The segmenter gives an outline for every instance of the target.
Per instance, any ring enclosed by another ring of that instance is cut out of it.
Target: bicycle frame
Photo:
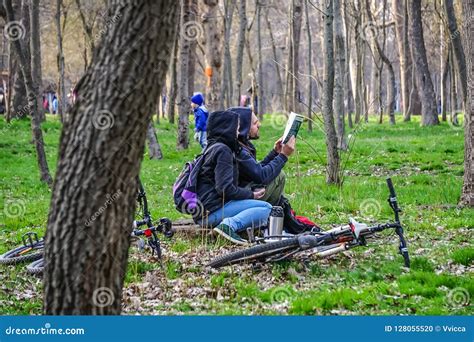
[[[174,231],[172,229],[172,224],[170,220],[166,218],[161,218],[158,225],[154,226],[149,209],[145,191],[140,179],[138,179],[138,189],[137,202],[143,206],[142,220],[134,220],[133,227],[132,236],[136,237],[145,236],[148,244],[152,250],[152,255],[156,254],[159,260],[162,257],[160,241],[157,235],[157,232],[163,233],[166,237],[170,238],[174,235]],[[140,229],[140,227],[145,226],[146,224],[146,229]]]

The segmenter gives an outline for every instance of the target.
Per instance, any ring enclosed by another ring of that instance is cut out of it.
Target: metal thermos
[[[273,206],[269,217],[268,232],[269,236],[280,236],[282,235],[283,227],[284,215],[283,208],[279,206]]]

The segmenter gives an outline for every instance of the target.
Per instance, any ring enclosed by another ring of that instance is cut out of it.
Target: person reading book
[[[285,174],[282,170],[287,161],[289,156],[294,153],[296,140],[294,136],[290,138],[286,144],[282,144],[282,138],[278,139],[275,143],[273,148],[261,162],[258,162],[256,158],[256,149],[250,140],[254,140],[259,139],[260,122],[257,117],[250,108],[242,107],[233,107],[226,110],[238,114],[240,119],[240,127],[238,139],[242,148],[237,156],[239,171],[239,186],[253,189],[265,187],[265,194],[261,199],[273,205],[278,205],[284,190],[285,182]]]

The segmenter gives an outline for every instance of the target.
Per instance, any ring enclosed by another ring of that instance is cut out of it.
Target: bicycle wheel
[[[34,261],[40,259],[43,255],[44,244],[43,239],[37,243],[31,246],[21,246],[13,249],[7,252],[0,256],[0,264],[8,265],[11,264],[16,264],[26,262]]]
[[[289,251],[298,249],[299,245],[298,238],[291,238],[279,241],[257,245],[243,250],[241,250],[220,256],[210,262],[208,265],[214,268],[218,268],[225,266],[244,262],[254,260],[262,259]]]
[[[39,274],[43,273],[44,267],[44,259],[43,257],[35,261],[28,265],[26,269],[29,274]]]

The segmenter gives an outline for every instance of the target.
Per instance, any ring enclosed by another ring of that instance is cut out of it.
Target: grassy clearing
[[[473,244],[474,210],[457,207],[462,183],[463,167],[463,131],[445,123],[437,127],[421,128],[415,116],[415,121],[392,126],[373,123],[363,124],[348,133],[356,138],[351,152],[342,154],[345,164],[345,182],[342,188],[326,185],[324,172],[325,152],[324,136],[317,127],[313,133],[303,130],[298,141],[298,149],[285,168],[287,175],[286,192],[297,212],[310,217],[325,227],[347,222],[349,215],[367,223],[392,219],[392,214],[386,203],[387,193],[385,177],[392,176],[403,211],[402,216],[414,264],[410,271],[403,269],[401,259],[396,253],[396,238],[386,233],[380,241],[370,242],[368,247],[356,249],[324,260],[299,260],[258,267],[239,266],[218,271],[210,270],[204,266],[211,258],[232,247],[206,236],[192,237],[176,236],[171,240],[163,239],[165,257],[162,268],[147,255],[133,248],[125,282],[124,309],[127,313],[191,314],[472,314],[474,293],[472,278],[474,253]],[[38,173],[28,120],[14,121],[8,125],[2,119],[0,127],[0,253],[18,245],[24,232],[33,231],[44,234],[51,191],[38,181]],[[181,216],[171,205],[171,187],[184,162],[200,151],[196,143],[187,151],[175,151],[176,127],[162,122],[157,128],[160,142],[165,155],[162,161],[144,159],[141,174],[154,218],[165,217],[176,219]],[[27,276],[23,266],[0,268],[0,305],[2,313],[27,314],[41,312],[41,281]],[[61,125],[55,117],[49,117],[43,127],[49,164],[54,173]],[[277,120],[268,115],[261,129],[262,137],[256,143],[261,159],[282,132]]]

